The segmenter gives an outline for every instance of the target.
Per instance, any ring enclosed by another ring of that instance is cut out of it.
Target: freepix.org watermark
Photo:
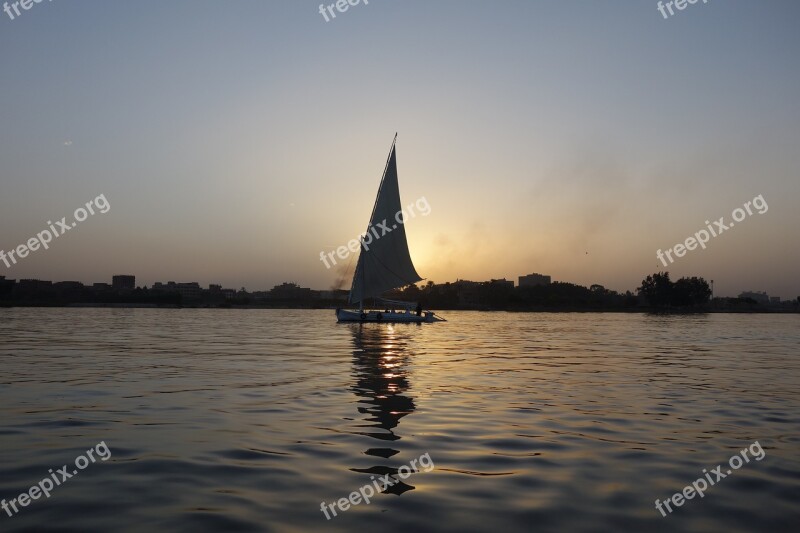
[[[370,499],[374,497],[377,491],[378,493],[382,492],[401,481],[391,477],[389,473],[377,479],[371,475],[372,483],[364,485],[357,491],[351,492],[347,498],[341,498],[331,504],[321,503],[320,511],[324,513],[327,520],[331,520],[331,516],[328,511],[335,517],[337,515],[336,506],[342,512],[346,511],[352,506],[359,505],[362,501],[367,504],[371,503]],[[421,472],[429,472],[435,468],[434,463],[427,452],[418,458],[410,461],[409,466],[405,465],[399,468],[397,474],[400,479],[404,480],[411,476],[412,473]],[[421,469],[416,467],[418,461]]]
[[[671,0],[666,2],[658,1],[657,8],[665,20],[666,19],[675,14],[673,4],[676,10],[682,11],[689,5],[695,5],[700,0]],[[707,4],[709,0],[702,0],[702,4]],[[666,14],[668,10],[669,15]]]
[[[336,18],[336,14],[333,8],[340,13],[344,13],[351,7],[358,5],[362,0],[337,0],[336,2],[329,5],[320,4],[319,9],[320,14],[323,16],[326,22]],[[369,5],[369,0],[363,0],[364,5]]]
[[[385,219],[374,226],[370,225],[366,233],[360,238],[351,239],[346,246],[340,246],[334,251],[328,252],[320,251],[320,259],[328,269],[337,264],[334,255],[338,256],[340,260],[345,260],[350,254],[358,252],[363,243],[364,249],[368,251],[371,244],[393,230],[404,224],[407,219],[415,217],[417,214],[415,207],[423,217],[430,214],[431,208],[426,198],[421,196],[415,203],[409,205],[405,208],[395,214],[394,222],[389,228],[389,222]],[[332,265],[328,263],[328,258],[332,263]]]
[[[736,222],[742,222],[746,217],[754,214],[751,206],[758,210],[758,214],[765,214],[769,209],[763,195],[759,195],[751,201],[745,202],[742,208],[736,208],[731,215],[734,221],[725,225],[724,217],[720,217],[713,225],[706,219],[705,223],[708,229],[702,229],[695,233],[693,237],[688,237],[684,243],[678,243],[673,247],[664,251],[660,249],[656,251],[657,258],[662,262],[664,266],[668,265],[666,258],[672,263],[676,260],[671,256],[673,252],[677,258],[685,257],[687,251],[692,251],[696,249],[698,245],[703,249],[706,249],[706,244],[710,241],[711,237],[715,237],[732,228]]]
[[[38,4],[43,2],[43,0],[20,0],[10,3],[8,2],[4,2],[3,7],[3,11],[13,20],[17,17],[21,16],[20,8],[26,11],[31,9],[34,4]]]
[[[670,513],[674,512],[669,503],[673,503],[676,507],[680,507],[688,500],[692,499],[697,495],[703,498],[707,489],[737,470],[745,464],[750,462],[750,457],[748,457],[748,451],[756,461],[760,461],[765,457],[766,453],[757,440],[747,448],[742,449],[739,453],[734,455],[729,459],[728,464],[730,468],[726,470],[726,474],[722,472],[723,466],[719,465],[710,472],[703,468],[704,477],[702,476],[679,492],[672,495],[672,497],[662,502],[658,499],[655,500],[655,508],[662,513],[662,517],[666,517],[667,514],[662,507],[662,503]]]
[[[21,244],[15,248],[7,252],[0,250],[0,260],[9,268],[19,260],[27,257],[30,252],[35,252],[41,247],[45,249],[49,249],[49,245],[53,239],[58,237],[70,230],[76,227],[78,222],[83,222],[91,215],[95,214],[94,206],[102,214],[107,213],[110,209],[110,205],[105,196],[102,194],[85,204],[86,208],[82,207],[77,208],[73,215],[75,220],[71,224],[67,222],[66,217],[63,217],[54,224],[48,220],[47,223],[50,228],[39,232],[36,236],[29,239],[26,244]]]
[[[111,452],[103,440],[93,448],[88,449],[85,454],[77,457],[74,462],[76,468],[71,470],[65,465],[55,471],[49,469],[50,476],[44,478],[40,482],[10,501],[2,499],[0,506],[11,518],[21,511],[17,508],[27,507],[32,501],[40,499],[42,495],[49,499],[54,488],[61,485],[96,461],[95,454],[103,463],[111,457]]]

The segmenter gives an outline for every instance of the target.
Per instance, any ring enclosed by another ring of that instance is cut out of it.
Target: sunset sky
[[[11,250],[102,193],[110,201],[109,213],[95,215],[10,268],[0,262],[0,274],[12,279],[110,281],[111,274],[135,274],[139,285],[171,280],[261,290],[287,280],[320,289],[332,287],[342,270],[327,270],[318,257],[365,231],[394,132],[403,204],[426,197],[431,215],[410,219],[405,230],[419,275],[436,282],[516,277],[533,272],[584,285],[597,283],[619,291],[634,290],[646,274],[668,269],[673,278],[696,275],[714,280],[718,296],[760,289],[784,298],[800,297],[800,31],[800,3],[793,1],[712,0],[691,5],[665,21],[653,1],[490,1],[369,0],[326,22],[316,1],[279,0],[117,2],[59,0],[37,4],[14,19],[0,11],[0,249]],[[770,210],[751,216],[665,269],[655,251],[670,248],[761,194]]]

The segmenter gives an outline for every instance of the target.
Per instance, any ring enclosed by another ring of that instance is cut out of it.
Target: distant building
[[[114,275],[112,278],[112,288],[116,290],[135,290],[135,276],[129,275]]]
[[[208,303],[216,304],[220,304],[224,302],[229,299],[233,299],[233,296],[228,297],[225,293],[222,285],[218,284],[210,284],[207,291],[203,291],[203,300]],[[231,290],[229,291],[235,295],[235,291]]]
[[[83,283],[75,281],[63,281],[61,282],[57,282],[53,284],[53,287],[58,290],[82,290],[84,287]]]
[[[253,297],[251,298],[257,302],[262,303],[269,299],[270,297],[270,292],[268,291],[255,291],[249,294]]]
[[[781,302],[781,298],[777,296],[773,297],[770,297],[770,303],[773,304],[780,304]]]
[[[509,289],[514,289],[514,284],[513,280],[507,280],[504,278],[497,280],[493,279],[489,282],[492,286]]]
[[[18,285],[19,289],[23,292],[28,292],[47,291],[52,288],[52,281],[43,281],[36,279],[20,279]]]
[[[458,280],[450,285],[455,289],[459,305],[466,306],[479,305],[482,300],[482,296],[481,283],[467,280]]]
[[[153,291],[176,293],[180,294],[183,301],[198,300],[203,297],[203,290],[197,282],[181,283],[177,283],[173,281],[170,281],[165,284],[161,282],[156,282],[152,287]]]
[[[177,283],[177,291],[182,297],[183,301],[190,300],[197,300],[202,298],[203,294],[203,290],[197,282],[192,282],[188,283]]]
[[[500,300],[507,298],[514,290],[514,283],[512,280],[500,279],[492,279],[491,281],[477,282],[465,280],[458,280],[450,285],[454,290],[458,301],[458,305],[465,307],[479,307],[491,305]]]
[[[35,279],[20,279],[18,283],[13,288],[12,293],[13,297],[32,298],[36,299],[41,298],[53,296],[53,286],[51,281],[43,281]]]
[[[307,300],[313,298],[312,290],[309,288],[303,288],[295,283],[287,283],[285,282],[280,285],[275,286],[270,292],[271,299],[284,300],[304,299]]]
[[[767,304],[770,302],[770,298],[766,292],[755,292],[747,291],[741,293],[738,297],[744,299],[749,298],[761,304]]]
[[[101,292],[111,290],[111,286],[107,283],[94,283],[92,287],[94,291],[99,291]]]
[[[80,298],[83,293],[84,287],[83,283],[74,281],[64,281],[60,282],[53,283],[53,288],[61,298],[75,299]]]
[[[5,297],[10,296],[12,292],[16,282],[15,280],[7,280],[4,276],[0,276],[0,297]]]
[[[226,300],[232,300],[236,298],[236,290],[232,289],[228,289],[222,288],[221,292]]]
[[[519,277],[519,287],[524,287],[545,286],[551,284],[551,276],[538,274],[539,273],[535,273]]]

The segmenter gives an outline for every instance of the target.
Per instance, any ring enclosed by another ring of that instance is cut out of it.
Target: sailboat
[[[404,226],[397,217],[402,211],[399,190],[395,148],[397,135],[395,135],[377,195],[365,237],[370,236],[369,241],[362,237],[360,252],[349,295],[348,303],[353,306],[358,305],[358,310],[336,309],[336,315],[339,322],[394,322],[425,323],[445,321],[428,310],[424,312],[419,304],[380,299],[381,295],[387,291],[413,284],[422,280],[415,268],[411,259]],[[382,309],[372,310],[365,308],[365,303],[368,299],[381,304]]]

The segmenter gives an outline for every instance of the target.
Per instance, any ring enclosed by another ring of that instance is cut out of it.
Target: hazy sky
[[[318,257],[365,231],[392,137],[396,131],[401,194],[406,204],[425,196],[432,212],[409,221],[406,230],[417,271],[430,280],[510,278],[533,272],[548,273],[556,280],[628,290],[657,269],[716,280],[717,294],[734,295],[743,290],[761,290],[790,299],[800,295],[799,209],[800,187],[800,2],[712,0],[691,5],[665,21],[653,1],[516,1],[370,0],[326,23],[313,0],[143,1],[58,0],[36,4],[14,20],[0,11],[0,249],[11,250],[102,193],[112,206],[8,268],[0,262],[0,276],[106,282],[112,274],[135,273],[138,285],[170,280],[264,289],[286,280],[317,288],[330,288],[340,271],[327,270]],[[656,249],[668,249],[761,194],[770,210],[753,215],[666,268],[656,259]]]

